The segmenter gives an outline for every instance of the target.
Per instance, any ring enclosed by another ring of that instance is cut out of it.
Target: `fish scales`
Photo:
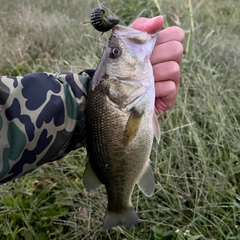
[[[120,208],[120,205],[129,207],[129,199],[130,195],[129,192],[132,192],[133,184],[129,186],[128,182],[137,182],[138,173],[143,167],[145,163],[139,164],[138,160],[144,156],[148,159],[150,152],[145,150],[145,146],[151,142],[153,133],[144,127],[144,120],[142,123],[143,132],[139,130],[139,141],[137,143],[131,143],[128,147],[126,152],[126,146],[118,139],[123,139],[123,132],[129,117],[130,116],[120,111],[115,112],[114,117],[111,104],[107,103],[108,105],[100,104],[102,95],[95,92],[93,97],[96,98],[96,101],[91,101],[88,107],[89,115],[94,115],[93,119],[87,121],[88,125],[88,141],[96,143],[94,145],[95,149],[88,149],[89,159],[94,159],[96,162],[94,164],[98,172],[97,175],[100,181],[105,185],[106,185],[109,196],[109,208]],[[121,192],[119,188],[128,189],[128,191]],[[110,162],[109,159],[118,159],[115,161]],[[145,119],[146,123],[152,120],[150,119]],[[110,129],[115,129],[114,133],[108,130]],[[134,153],[129,156],[129,152]],[[139,149],[143,149],[144,151],[139,151]],[[113,205],[115,202],[118,206]],[[102,105],[102,109],[98,107]],[[99,103],[94,105],[97,101]],[[91,158],[92,154],[95,156]]]
[[[108,197],[108,204],[106,214],[104,220],[104,229],[109,229],[115,226],[122,225],[128,227],[132,227],[136,225],[138,221],[138,217],[131,203],[131,196],[136,182],[142,191],[147,195],[151,195],[154,188],[154,178],[149,163],[149,159],[154,133],[156,136],[156,126],[153,127],[155,90],[152,69],[149,59],[151,51],[155,43],[156,37],[133,29],[117,25],[113,31],[92,81],[88,95],[87,120],[87,134],[86,139],[87,145],[88,161],[84,175],[84,186],[91,190],[96,188],[101,184],[105,185]],[[126,43],[124,38],[118,35],[120,31],[128,33],[126,37],[128,42]],[[145,45],[151,43],[149,50]],[[138,48],[134,49],[136,44]]]
[[[126,153],[126,146],[118,139],[123,139],[124,129],[126,125],[129,118],[129,113],[127,114],[121,111],[116,111],[115,107],[110,103],[105,101],[105,96],[101,94],[101,88],[98,95],[98,87],[94,90],[94,95],[90,90],[89,97],[91,100],[88,105],[88,115],[93,116],[86,122],[89,124],[88,129],[88,142],[95,142],[94,147],[96,148],[88,151],[91,160],[91,155],[93,152],[97,155],[93,156],[94,159],[102,159],[105,161],[96,161],[99,165],[100,163],[98,171],[104,170],[103,174],[99,174],[99,177],[104,179],[100,179],[105,185],[108,181],[113,178],[108,177],[108,173],[111,173],[110,169],[114,167],[114,173],[117,172],[122,173],[119,169],[126,166],[126,170],[129,165],[136,165],[137,158],[142,156],[142,152],[138,149],[144,149],[145,156],[148,157],[150,153],[145,151],[145,146],[152,142],[152,138],[153,134],[150,128],[145,128],[146,125],[144,121],[142,123],[142,132],[140,127],[138,132],[142,134],[142,136],[139,136],[139,141],[133,143],[129,145]],[[122,164],[126,161],[125,157],[129,158],[129,153],[135,153],[135,155],[131,155],[133,162],[129,161],[126,162],[126,165]],[[122,160],[120,161],[114,161],[110,163],[108,160],[113,158]],[[145,118],[146,123],[151,122],[151,118]],[[114,129],[114,136],[112,132],[108,129]],[[150,115],[146,112],[145,116],[149,117]],[[141,170],[141,165],[137,171]],[[129,171],[133,171],[130,168]]]

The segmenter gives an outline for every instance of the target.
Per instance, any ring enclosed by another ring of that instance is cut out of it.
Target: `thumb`
[[[129,26],[131,27],[141,31],[145,31],[150,34],[152,34],[156,32],[162,28],[164,23],[164,19],[163,16],[156,16],[158,17],[150,18],[138,18]]]

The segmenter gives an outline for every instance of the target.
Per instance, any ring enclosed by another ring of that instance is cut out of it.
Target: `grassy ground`
[[[140,216],[140,224],[134,229],[117,228],[108,232],[102,231],[102,221],[106,205],[106,197],[104,187],[90,193],[83,190],[82,177],[86,160],[86,152],[82,149],[72,153],[63,160],[49,164],[16,181],[0,186],[0,239],[24,239],[28,240],[37,239],[160,239],[186,239],[191,240],[218,239],[235,240],[240,239],[240,94],[240,49],[239,45],[240,19],[240,2],[236,0],[225,1],[221,0],[181,0],[177,1],[151,0],[147,1],[139,0],[124,1],[108,0],[102,2],[127,25],[138,16],[154,16],[160,13],[166,17],[166,26],[180,24],[186,32],[185,53],[182,65],[182,75],[181,88],[176,106],[159,118],[163,133],[160,145],[154,144],[151,157],[157,184],[155,196],[147,199],[136,188],[133,195],[133,202]],[[42,1],[32,0],[2,0],[0,14],[0,75],[18,75],[36,71],[56,72],[60,70],[77,72],[86,68],[95,68],[108,34],[101,36],[89,26],[83,26],[78,23],[88,20],[92,8],[96,6],[96,1],[70,0]]]

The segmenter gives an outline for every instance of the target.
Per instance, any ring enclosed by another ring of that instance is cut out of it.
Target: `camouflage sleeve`
[[[76,147],[82,146],[84,139],[84,127],[86,103],[88,85],[90,78],[85,72],[80,75],[67,72],[59,72],[54,74],[50,73],[34,73],[19,77],[0,77],[0,183],[4,183],[27,173],[37,168],[43,164],[60,158]]]

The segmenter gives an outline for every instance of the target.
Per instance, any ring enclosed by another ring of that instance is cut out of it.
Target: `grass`
[[[177,6],[175,1],[153,0],[149,1],[137,0],[128,1],[123,5],[121,1],[107,0],[102,3],[127,25],[139,16],[151,17],[161,13],[166,18],[165,27],[179,23],[186,33],[185,54],[181,67],[182,71],[181,88],[176,106],[171,110],[163,114],[159,119],[163,133],[160,145],[154,144],[151,157],[157,183],[155,197],[147,198],[136,188],[133,195],[133,202],[140,216],[140,224],[134,229],[116,228],[105,233],[101,228],[106,205],[106,195],[103,187],[91,193],[85,191],[82,184],[82,177],[86,160],[86,153],[84,149],[73,152],[60,161],[49,164],[15,181],[0,186],[0,239],[16,240],[21,239],[31,240],[60,239],[167,239],[210,240],[214,239],[235,240],[240,239],[240,101],[240,49],[239,45],[240,19],[240,3],[235,0],[224,1],[220,0],[209,1],[205,0],[179,0]],[[55,72],[60,70],[78,72],[83,69],[96,67],[106,40],[109,35],[105,33],[102,37],[89,26],[81,26],[79,22],[88,20],[91,9],[97,5],[95,1],[60,0],[56,1],[34,0],[16,1],[2,0],[0,15],[0,75],[19,75],[37,71]]]

